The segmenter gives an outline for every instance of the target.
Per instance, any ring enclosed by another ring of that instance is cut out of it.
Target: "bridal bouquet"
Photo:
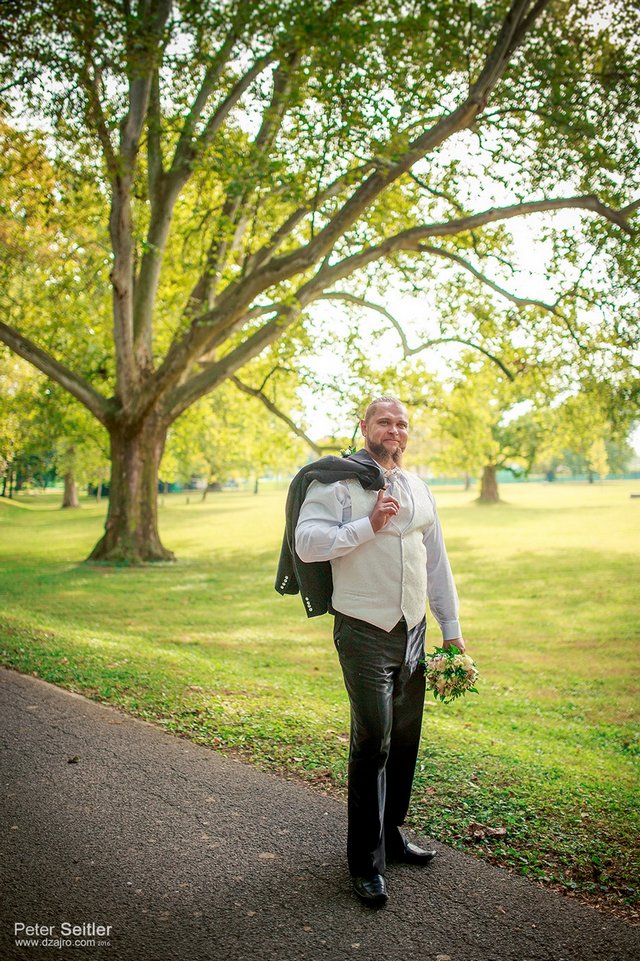
[[[479,675],[475,662],[469,655],[462,653],[453,645],[447,649],[438,646],[424,661],[427,689],[432,691],[435,699],[440,700],[444,703],[449,703],[468,692],[479,693],[474,685]]]

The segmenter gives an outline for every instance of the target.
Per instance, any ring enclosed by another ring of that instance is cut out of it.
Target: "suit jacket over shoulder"
[[[383,472],[366,451],[362,450],[347,457],[327,456],[303,467],[292,480],[288,492],[285,511],[285,529],[276,577],[275,590],[282,595],[301,593],[308,617],[318,616],[328,612],[333,591],[332,571],[330,562],[304,563],[295,552],[295,532],[301,507],[310,484],[314,481],[327,484],[352,478],[358,481],[364,490],[378,491],[385,486]]]

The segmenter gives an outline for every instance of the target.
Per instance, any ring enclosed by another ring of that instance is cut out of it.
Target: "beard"
[[[399,444],[392,455],[383,444],[379,444],[375,442],[369,441],[368,444],[368,449],[380,462],[385,463],[392,461],[395,465],[400,466],[402,461],[402,457],[404,450]]]

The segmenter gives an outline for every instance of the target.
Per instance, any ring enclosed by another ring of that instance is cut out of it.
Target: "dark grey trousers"
[[[351,707],[351,730],[348,775],[348,831],[347,854],[349,869],[353,876],[369,877],[375,873],[385,874],[386,856],[394,856],[402,843],[399,828],[404,821],[408,810],[421,730],[425,689],[424,671],[418,662],[424,655],[425,620],[409,631],[403,619],[389,632],[357,619],[335,612],[334,641],[338,652]]]

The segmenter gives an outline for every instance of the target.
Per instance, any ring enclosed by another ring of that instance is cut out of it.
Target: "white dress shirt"
[[[343,481],[325,485],[315,480],[310,486],[300,512],[295,535],[296,552],[303,562],[330,561],[346,554],[376,537],[368,517],[363,517],[352,521],[351,499],[348,484]],[[423,541],[426,551],[428,606],[441,629],[444,640],[452,640],[461,636],[458,611],[458,598],[432,493],[425,484],[425,489],[434,510],[434,522],[424,530]],[[407,505],[413,505],[413,497],[407,477],[399,467],[386,472],[390,494],[395,489]],[[402,525],[402,510],[398,519]]]

